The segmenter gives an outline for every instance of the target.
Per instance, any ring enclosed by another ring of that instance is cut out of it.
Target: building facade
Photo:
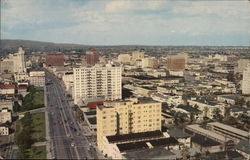
[[[32,71],[28,74],[30,74],[30,85],[33,85],[39,87],[44,87],[45,85],[45,72],[43,71]]]
[[[13,61],[14,71],[14,72],[21,73],[26,72],[26,67],[25,56],[24,58],[25,51],[21,48],[23,47],[19,47],[18,52],[12,55],[12,53],[10,56]]]
[[[11,112],[6,109],[2,109],[0,112],[0,123],[6,123],[7,121],[12,122]]]
[[[45,59],[46,66],[64,66],[64,54],[62,53],[48,53],[50,54],[46,54]]]
[[[172,55],[167,57],[167,69],[172,70],[185,70],[187,67],[187,53],[180,53],[177,55]]]
[[[104,100],[112,100],[121,99],[122,95],[122,84],[121,75],[122,73],[121,66],[117,66],[110,63],[109,64],[103,65],[96,65],[92,67],[85,67],[75,68],[73,69],[74,79],[74,90],[73,94],[74,102],[75,104],[79,104],[83,102],[82,101],[86,102]]]
[[[8,58],[5,58],[7,59],[2,59],[4,60],[0,61],[0,72],[3,73],[13,73],[14,72],[14,68],[13,65],[14,65],[12,60]]]
[[[242,94],[250,94],[250,63],[249,63],[243,72],[242,88]]]
[[[93,66],[94,65],[99,62],[99,53],[95,50],[90,50],[92,51],[87,51],[86,54],[86,61],[87,65]]]
[[[124,101],[103,102],[105,103],[102,105],[98,105],[97,110],[97,142],[98,148],[102,151],[104,146],[103,145],[103,140],[105,136],[118,135],[133,133],[137,133],[150,131],[161,130],[161,103],[152,100],[144,99],[139,100],[136,98],[132,98]]]
[[[0,126],[0,135],[9,135],[9,128],[4,126]]]

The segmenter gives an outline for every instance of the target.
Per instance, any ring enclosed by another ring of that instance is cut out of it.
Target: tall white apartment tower
[[[100,64],[96,64],[96,65],[91,67],[87,67],[73,68],[74,84],[74,90],[73,95],[75,104],[80,104],[84,101],[85,102],[105,100],[112,100],[121,99],[122,97],[122,82],[121,75],[122,73],[121,66],[109,63],[105,65]]]
[[[250,63],[248,63],[248,64],[244,71],[243,70],[243,74],[242,89],[242,94],[250,94]]]

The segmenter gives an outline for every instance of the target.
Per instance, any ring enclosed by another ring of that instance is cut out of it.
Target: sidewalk
[[[44,87],[44,102],[46,110],[45,113],[45,119],[46,135],[46,143],[43,145],[47,145],[46,146],[47,159],[52,159],[52,158],[54,154],[55,153],[51,153],[53,152],[52,143],[50,136],[49,132],[50,133],[49,125],[48,114],[47,98],[47,90],[45,85]]]

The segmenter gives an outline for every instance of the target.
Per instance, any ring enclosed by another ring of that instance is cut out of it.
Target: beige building
[[[211,101],[206,100],[202,100],[198,99],[194,100],[190,99],[192,100],[188,100],[186,101],[190,104],[189,105],[193,106],[197,105],[198,109],[203,112],[202,115],[203,117],[207,117],[211,119],[215,118],[213,117],[214,115],[214,111],[218,109],[220,110],[220,114],[223,115],[225,114],[225,104],[221,103],[209,102]]]
[[[242,94],[250,94],[250,63],[249,63],[243,72],[242,88]]]
[[[0,111],[0,123],[6,123],[7,121],[12,122],[11,112],[10,112],[6,109],[4,109]]]
[[[14,102],[11,100],[0,100],[0,110],[5,109],[7,109],[13,111]]]
[[[141,63],[142,68],[157,68],[158,66],[158,60],[154,57],[147,57],[142,59],[142,65]]]
[[[44,87],[45,85],[45,72],[43,71],[31,71],[30,74],[30,84],[38,87]]]
[[[13,61],[11,59],[5,58],[7,59],[2,59],[4,60],[0,61],[0,72],[2,73],[6,72],[9,73],[13,73],[14,70],[13,65]]]
[[[144,56],[145,52],[135,51],[133,52],[132,53],[132,60],[135,60],[144,58]]]
[[[13,66],[14,70],[13,68],[14,72],[20,73],[25,72],[26,72],[26,69],[25,56],[24,57],[25,51],[21,48],[23,47],[19,47],[18,52],[13,54],[10,54],[9,57],[13,62]]]
[[[28,73],[24,72],[19,72],[21,73],[15,73],[14,76],[15,82],[24,81],[29,81],[29,77]]]
[[[117,61],[122,64],[130,64],[131,62],[131,55],[129,54],[120,54],[118,57]]]
[[[235,72],[243,73],[243,72],[247,66],[248,64],[249,62],[250,64],[250,59],[239,59],[237,63],[239,65],[235,68]]]
[[[0,126],[0,135],[9,135],[9,128],[4,126]]]
[[[142,99],[133,98],[122,101],[104,102],[104,104],[97,107],[97,144],[99,149],[103,152],[104,145],[103,141],[104,141],[105,136],[109,136],[118,134],[119,135],[133,133],[137,133],[150,131],[161,130],[161,103],[154,101],[150,99]]]

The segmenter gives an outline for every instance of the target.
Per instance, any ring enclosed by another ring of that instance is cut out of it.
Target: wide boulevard
[[[65,91],[61,84],[60,80],[52,74],[46,71],[46,93],[49,126],[50,142],[51,149],[50,150],[52,157],[50,158],[61,159],[91,159],[93,158],[90,151],[90,145],[86,137],[82,134],[83,132],[77,123],[71,107],[65,95]]]

